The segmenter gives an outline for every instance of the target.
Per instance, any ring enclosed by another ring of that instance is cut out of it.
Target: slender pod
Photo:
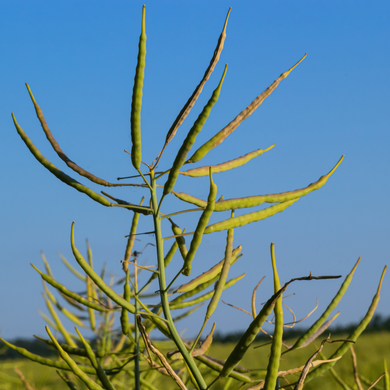
[[[178,128],[183,122],[189,113],[199,96],[206,82],[209,78],[215,67],[218,61],[223,48],[226,35],[226,29],[229,16],[231,9],[230,7],[221,33],[219,38],[217,46],[214,52],[213,56],[207,69],[201,81],[196,88],[193,93],[184,106],[177,117],[169,130],[167,134],[165,143],[164,148],[172,140],[176,133]]]
[[[86,283],[87,293],[87,299],[90,301],[97,301],[97,296],[93,281],[91,279],[88,275],[87,277]],[[94,332],[96,328],[96,322],[95,313],[93,309],[89,307],[88,310],[90,325],[91,328]],[[93,260],[92,251],[90,246],[88,240],[86,241],[87,245],[87,248],[88,262],[91,268],[93,269]]]
[[[43,156],[23,130],[19,125],[16,120],[16,119],[13,113],[12,116],[13,120],[18,133],[26,145],[34,156],[40,163],[60,180],[66,184],[85,194],[95,201],[107,207],[113,206],[114,205],[104,197],[98,194],[89,188],[85,186],[63,172]]]
[[[214,173],[218,173],[227,171],[244,165],[251,160],[258,156],[259,156],[273,148],[276,145],[273,145],[268,148],[264,150],[260,149],[256,150],[238,158],[222,163],[216,165],[197,167],[199,168],[190,169],[179,173],[186,176],[195,177],[199,177],[208,176],[209,168],[212,167]]]
[[[214,295],[214,291],[205,294],[199,297],[189,301],[176,303],[171,305],[170,304],[170,309],[180,309],[195,305],[204,301],[210,298]],[[245,273],[235,278],[231,279],[224,285],[224,289],[228,288],[232,286],[241,279],[245,276]]]
[[[353,332],[347,339],[350,341],[356,341],[360,335],[365,329],[371,320],[375,312],[377,306],[380,299],[380,292],[382,283],[387,267],[385,266],[381,276],[377,291],[367,312],[365,316]],[[320,375],[321,375],[330,368],[337,362],[333,361],[324,364],[314,370],[307,375],[306,379],[306,383]],[[351,346],[351,342],[344,342],[332,355],[329,359],[333,359],[344,355],[348,351]]]
[[[76,260],[82,268],[86,273],[103,292],[113,301],[124,308],[125,308],[130,312],[134,314],[135,312],[135,307],[129,302],[120,296],[116,293],[108,286],[105,283],[99,275],[94,271],[83,257],[75,246],[74,239],[74,221],[71,228],[71,243],[72,251]]]
[[[132,221],[132,223],[127,243],[123,264],[123,269],[126,273],[128,269],[128,262],[130,259],[135,240],[135,236],[137,229],[138,224],[140,215],[139,213],[135,212]],[[142,206],[144,200],[143,196],[140,203],[140,206]]]
[[[328,174],[321,176],[319,180],[304,188],[286,192],[274,194],[252,196],[240,198],[224,199],[216,202],[214,211],[218,212],[258,206],[264,203],[277,203],[284,202],[296,199],[306,195],[311,192],[320,188],[324,185],[337,168],[344,158],[344,156],[342,156],[335,166]],[[181,200],[194,205],[205,208],[207,203],[205,200],[197,198],[185,193],[179,193],[172,191],[173,194]]]
[[[225,258],[218,263],[207,271],[203,273],[189,282],[180,286],[175,292],[181,293],[188,292],[194,289],[200,284],[204,283],[212,279],[220,273],[223,265],[225,261]],[[242,249],[242,245],[240,245],[232,251],[231,256],[231,265],[233,265],[237,259]]]
[[[275,80],[272,84],[249,105],[233,120],[218,133],[203,145],[192,155],[188,161],[189,163],[193,163],[199,161],[211,150],[217,146],[241,124],[241,122],[248,118],[278,86],[281,80],[285,79],[288,75],[306,56],[306,53],[294,66],[287,71],[281,74],[279,78]]]
[[[42,110],[36,101],[28,84],[29,83],[25,83],[27,88],[31,99],[34,105],[35,110],[38,118],[41,124],[41,126],[47,138],[54,150],[57,154],[66,164],[70,168],[74,171],[83,176],[87,178],[91,181],[97,184],[110,187],[119,186],[123,186],[123,184],[117,184],[111,183],[92,174],[79,166],[67,156],[58,143],[50,130],[43,114]]]
[[[68,261],[61,253],[58,253],[60,258],[66,267],[77,277],[81,280],[85,282],[87,279],[87,277],[76,270]]]
[[[84,347],[88,358],[96,371],[97,376],[106,390],[115,390],[115,389],[102,368],[94,352],[91,347],[81,334],[77,328],[75,328]]]
[[[347,276],[336,294],[324,312],[316,322],[300,337],[298,339],[295,343],[289,350],[285,351],[286,352],[296,349],[303,346],[306,342],[308,340],[317,332],[333,310],[334,310],[342,298],[344,294],[348,288],[350,283],[352,280],[355,271],[361,259],[360,256],[351,271]]]
[[[63,294],[75,300],[85,306],[90,307],[98,311],[104,312],[108,310],[107,309],[95,303],[90,301],[79,295],[69,290],[64,286],[56,281],[51,277],[50,276],[45,274],[32,264],[30,264],[41,276],[44,280],[55,288]]]
[[[122,307],[121,312],[120,320],[122,332],[125,336],[131,332],[131,328],[129,323],[128,312],[125,308]],[[126,273],[126,277],[124,286],[124,290],[123,297],[126,301],[130,302],[131,294],[132,296],[129,281],[129,271],[127,268]]]
[[[144,71],[145,67],[146,45],[145,20],[145,4],[142,10],[142,21],[141,34],[139,40],[139,45],[138,58],[134,82],[132,99],[131,110],[131,130],[132,148],[131,157],[132,163],[136,170],[140,170],[141,158],[141,112],[143,88]]]
[[[274,307],[275,321],[275,325],[273,337],[272,342],[271,351],[268,364],[264,387],[265,390],[274,390],[276,387],[278,376],[280,362],[281,352],[283,341],[282,339],[283,335],[283,314],[282,295],[280,295],[276,302]],[[271,255],[272,265],[274,277],[274,293],[277,293],[281,288],[276,266],[274,244],[273,242],[271,245]]]
[[[233,243],[234,233],[234,229],[229,229],[227,235],[227,240],[225,252],[225,257],[221,272],[220,277],[215,287],[213,296],[207,308],[205,319],[206,323],[215,310],[218,304],[220,298],[224,289],[227,278],[230,268],[231,264]],[[234,212],[232,212],[230,216],[234,217]]]
[[[184,261],[186,257],[188,252],[185,241],[185,239],[182,235],[184,232],[180,227],[171,221],[172,224],[171,225],[172,231],[175,236],[176,242],[178,246],[180,252],[183,259]]]
[[[206,227],[213,212],[217,193],[217,185],[213,182],[212,173],[212,167],[209,171],[210,179],[210,190],[208,198],[208,203],[200,218],[194,233],[188,253],[185,259],[183,268],[184,268],[183,275],[189,276],[191,272],[191,264],[195,256],[197,250],[202,240],[203,235]]]
[[[203,234],[208,234],[214,232],[225,230],[238,227],[243,226],[247,224],[259,221],[274,215],[275,214],[281,212],[294,203],[299,199],[295,199],[293,200],[281,203],[275,205],[259,211],[235,217],[212,224],[206,227]]]
[[[78,390],[78,389],[75,384],[75,383],[70,380],[69,376],[66,372],[62,372],[57,370],[58,371],[56,371],[58,375],[66,384],[70,390]]]
[[[209,116],[212,108],[218,100],[223,82],[227,69],[227,65],[226,65],[221,79],[217,87],[213,92],[211,97],[194,123],[192,127],[189,131],[179,151],[176,156],[175,160],[170,170],[168,178],[164,186],[163,194],[164,196],[170,193],[173,189],[178,177],[181,168],[185,162],[188,154],[196,140],[197,136],[201,131]]]
[[[65,361],[71,370],[78,378],[84,382],[88,389],[93,390],[103,390],[103,388],[95,382],[88,377],[79,367],[75,361],[63,350],[57,341],[52,334],[47,325],[45,329],[55,346],[63,360]]]
[[[24,348],[18,347],[8,342],[0,337],[0,340],[6,345],[28,359],[43,365],[56,368],[63,370],[72,371],[67,363],[41,357],[41,356],[34,354],[28,351]],[[84,372],[90,374],[94,374],[96,373],[93,367],[89,366],[85,366],[79,365],[78,367]]]

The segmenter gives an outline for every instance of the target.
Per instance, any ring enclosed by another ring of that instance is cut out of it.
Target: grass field
[[[13,368],[17,365],[35,390],[69,389],[56,374],[55,369],[42,366],[27,360],[9,360],[0,363],[0,390],[20,390],[25,389]],[[369,388],[368,382],[373,383],[383,372],[383,358],[390,364],[390,332],[379,332],[361,336],[354,348],[357,356],[359,373],[362,377],[363,389]],[[251,348],[240,364],[248,368],[266,368],[269,345],[256,349]],[[302,350],[298,350],[282,356],[281,369],[293,368],[304,364],[310,355],[315,351],[314,346],[310,346]],[[349,351],[335,366],[336,371],[348,385],[352,389],[356,389],[354,382],[351,355]],[[329,371],[322,376],[305,385],[304,390],[336,389],[341,388],[333,378]],[[233,344],[218,344],[213,344],[208,354],[221,359],[225,358],[233,348]],[[176,385],[168,379],[163,382],[154,381],[153,385],[158,389],[177,389]],[[330,356],[337,345],[326,344],[323,351],[326,356]],[[126,387],[117,384],[117,389],[133,389],[133,381],[131,377]],[[220,380],[213,389],[223,389],[224,381]],[[240,389],[240,383],[233,381],[230,389]],[[380,381],[375,389],[384,389],[383,381]],[[171,346],[160,344],[159,348],[168,350]],[[288,381],[295,382],[298,376],[290,376]],[[78,389],[85,389],[84,385],[74,380],[78,385]],[[241,388],[245,389],[250,386]]]

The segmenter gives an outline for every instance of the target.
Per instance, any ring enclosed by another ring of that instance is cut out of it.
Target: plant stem
[[[154,211],[153,215],[158,263],[159,276],[158,274],[161,301],[165,318],[168,322],[167,324],[173,340],[178,348],[187,364],[189,369],[194,376],[201,390],[206,390],[207,386],[192,356],[189,354],[187,349],[180,337],[176,329],[171,316],[166,286],[166,282],[164,260],[163,242],[161,230],[161,219],[159,216],[159,204],[157,199],[155,178],[153,170],[150,174],[152,192],[151,190],[152,203],[152,207]]]
[[[139,357],[140,353],[139,346],[139,330],[137,324],[137,317],[139,310],[139,303],[137,299],[135,299],[135,310],[134,319],[135,327],[134,331],[135,345],[135,363],[134,368],[135,390],[140,390],[140,376]],[[138,294],[138,290],[137,265],[137,259],[135,256],[134,261],[134,292],[135,298]]]

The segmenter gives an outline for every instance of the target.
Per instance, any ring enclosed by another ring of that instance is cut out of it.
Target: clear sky
[[[231,268],[230,277],[246,272],[245,278],[223,294],[223,300],[250,310],[250,294],[261,277],[267,276],[258,293],[258,306],[272,294],[272,274],[269,251],[270,242],[275,242],[280,281],[306,275],[347,274],[360,255],[362,259],[349,290],[340,304],[339,324],[357,322],[363,317],[375,292],[383,266],[389,262],[390,245],[389,234],[389,133],[390,3],[386,1],[168,1],[146,1],[147,51],[142,114],[143,159],[150,163],[160,150],[169,127],[203,75],[215,48],[228,8],[232,6],[225,45],[221,58],[195,107],[165,152],[159,168],[168,170],[187,132],[218,83],[225,64],[229,66],[220,98],[197,140],[196,147],[201,145],[230,121],[270,84],[307,52],[307,57],[250,118],[202,161],[201,165],[218,163],[276,143],[275,148],[233,172],[214,175],[219,194],[226,198],[288,191],[306,186],[330,170],[344,153],[345,159],[324,187],[306,196],[282,213],[260,222],[235,230],[235,246],[242,244],[244,256]],[[0,4],[1,69],[0,126],[3,136],[0,144],[1,212],[0,333],[4,338],[29,337],[33,334],[44,335],[44,323],[36,310],[46,311],[40,278],[30,266],[30,262],[43,269],[40,251],[44,251],[56,278],[76,292],[85,288],[69,274],[57,256],[58,250],[73,263],[69,240],[71,222],[76,220],[76,241],[80,250],[85,252],[85,238],[89,239],[98,271],[106,262],[108,273],[121,277],[121,264],[132,214],[124,210],[105,208],[59,181],[35,160],[17,134],[11,119],[11,112],[44,155],[61,169],[97,191],[101,190],[68,169],[52,150],[41,129],[24,84],[28,81],[55,137],[69,157],[88,170],[110,181],[134,173],[129,157],[122,150],[131,148],[129,114],[143,1],[38,1],[2,0]],[[290,288],[289,305],[301,318],[313,308],[318,296],[319,308],[305,324],[317,319],[339,288],[340,280],[296,284]],[[223,258],[225,233],[205,236],[193,268],[194,277]],[[249,316],[221,304],[212,319],[221,333],[245,329],[251,320]],[[178,180],[177,189],[206,199],[209,180],[185,178]],[[107,191],[136,204],[141,198],[144,190],[124,188]],[[390,282],[387,274],[378,311],[390,316]],[[188,337],[198,332],[204,314],[193,320],[184,320],[178,326]],[[188,231],[193,231],[196,220],[186,213],[175,221]],[[167,213],[184,207],[171,195],[164,203],[162,211]],[[177,254],[168,270],[169,279],[181,268],[182,261]],[[148,246],[142,258],[147,264],[156,264],[154,249]],[[151,230],[151,220],[141,217],[139,232]],[[134,248],[139,250],[154,237],[144,235]],[[213,222],[229,217],[214,214]],[[170,227],[166,224],[164,234],[170,235]],[[183,275],[178,283],[188,281]]]

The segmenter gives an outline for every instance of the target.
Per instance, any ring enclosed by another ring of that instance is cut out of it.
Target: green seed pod
[[[384,388],[386,390],[390,390],[390,378],[389,373],[387,369],[387,364],[385,359],[383,360],[384,366],[385,377],[384,379],[385,383]]]
[[[107,309],[93,302],[89,301],[83,297],[69,290],[64,286],[56,281],[51,277],[50,276],[45,274],[32,264],[30,264],[41,276],[44,280],[55,288],[63,294],[75,300],[85,306],[90,307],[98,311],[104,312],[108,310]]]
[[[276,302],[274,307],[275,321],[275,325],[272,344],[271,349],[264,386],[264,390],[274,390],[277,384],[280,361],[282,345],[283,329],[283,314],[282,295],[280,295]],[[275,258],[274,247],[274,242],[271,245],[271,253],[272,265],[274,277],[274,293],[276,293],[281,289],[279,278],[277,271]]]
[[[188,170],[179,173],[186,176],[195,177],[199,177],[208,176],[209,168],[212,167],[214,173],[224,172],[244,165],[251,160],[256,157],[273,148],[276,145],[273,145],[268,148],[264,150],[260,149],[256,150],[238,158],[220,164],[209,166],[204,166]]]
[[[128,312],[125,308],[121,308],[121,312],[120,320],[122,332],[124,335],[131,333],[131,328],[129,323]],[[126,301],[130,302],[131,294],[132,296],[129,281],[129,270],[127,270],[126,273],[126,280],[125,280],[123,297]]]
[[[272,194],[253,196],[241,198],[225,199],[216,202],[214,211],[217,212],[258,206],[264,203],[277,203],[284,202],[302,197],[313,191],[322,187],[337,168],[342,161],[344,157],[343,155],[333,169],[327,174],[323,176],[317,181],[304,188],[277,194]],[[185,193],[179,193],[172,191],[175,196],[184,201],[204,208],[208,202],[204,200],[197,198]]]
[[[90,266],[87,262],[82,256],[75,246],[74,239],[74,221],[71,228],[71,243],[72,251],[76,260],[82,268],[86,273],[94,282],[110,299],[130,312],[135,314],[135,307],[131,303],[127,301],[116,293],[108,286],[105,283],[102,279]]]
[[[73,373],[86,384],[87,387],[92,390],[103,390],[103,388],[95,382],[88,377],[79,367],[75,361],[62,349],[60,345],[54,337],[46,325],[46,330],[49,336],[53,342],[60,355],[65,361]]]
[[[203,234],[208,234],[214,232],[225,230],[238,227],[243,226],[247,224],[259,221],[274,215],[275,214],[281,212],[294,203],[299,199],[296,199],[289,201],[278,204],[259,211],[232,218],[215,223],[206,227]]]
[[[213,296],[207,308],[205,319],[205,322],[207,322],[215,310],[218,304],[223,291],[230,268],[231,264],[231,257],[233,245],[234,229],[229,229],[227,235],[227,240],[225,253],[225,257],[220,276],[219,280],[216,285]],[[232,217],[234,217],[234,212],[232,212]]]
[[[225,257],[217,264],[211,268],[207,271],[203,273],[189,282],[179,287],[175,292],[182,293],[187,292],[192,290],[200,284],[204,283],[212,279],[220,273],[225,260]],[[231,266],[239,258],[238,256],[242,249],[242,244],[232,251],[231,256]]]
[[[356,341],[360,335],[365,329],[371,320],[374,314],[380,299],[380,292],[382,283],[387,267],[385,266],[380,279],[379,285],[377,291],[367,312],[365,316],[353,332],[346,340]],[[323,364],[312,371],[308,374],[306,378],[305,383],[307,383],[318,376],[321,375],[336,364],[336,361],[332,361]],[[344,355],[349,349],[353,343],[348,342],[344,342],[332,355],[329,359],[333,359]]]
[[[277,79],[245,109],[232,121],[224,128],[218,133],[203,145],[192,155],[188,161],[190,163],[194,163],[201,160],[208,152],[217,146],[241,124],[241,122],[248,118],[262,103],[277,87],[281,80],[285,79],[288,75],[306,56],[306,53],[294,66],[287,71],[281,74],[279,78]]]
[[[324,322],[328,317],[332,311],[336,308],[341,299],[348,288],[350,283],[351,282],[355,271],[361,259],[360,256],[356,263],[350,272],[345,279],[340,288],[324,312],[316,322],[298,339],[289,351],[296,349],[300,347],[317,332]]]
[[[221,79],[219,84],[213,93],[210,99],[203,109],[192,127],[188,133],[186,138],[183,143],[180,149],[170,170],[168,178],[164,186],[163,194],[164,196],[170,193],[173,189],[179,174],[180,169],[185,162],[188,154],[192,147],[195,141],[197,136],[202,129],[208,118],[210,114],[211,110],[214,105],[218,100],[223,82],[227,69],[227,65],[226,65]]]
[[[210,298],[214,295],[214,291],[205,294],[199,297],[189,301],[181,302],[177,304],[170,304],[170,308],[171,310],[180,309],[196,305]],[[243,274],[230,280],[225,284],[224,289],[226,289],[232,286],[237,282],[242,279],[245,275],[245,273]],[[199,285],[198,288],[200,287]]]
[[[183,259],[184,261],[186,257],[188,252],[185,241],[185,238],[180,234],[184,233],[180,227],[172,222],[171,228],[174,235],[175,235],[179,237],[175,237],[179,250]]]
[[[183,268],[184,268],[183,275],[189,276],[191,272],[191,264],[195,256],[197,250],[202,240],[203,235],[206,227],[212,214],[214,209],[217,192],[217,187],[213,181],[212,176],[212,171],[211,167],[209,172],[210,176],[210,190],[208,198],[208,203],[200,218],[192,239],[189,251],[185,259]]]
[[[140,170],[141,158],[141,112],[143,88],[144,71],[145,67],[146,45],[145,20],[145,4],[142,10],[142,24],[141,33],[139,41],[139,50],[133,89],[131,112],[131,130],[132,148],[131,157],[132,163],[136,170]]]

